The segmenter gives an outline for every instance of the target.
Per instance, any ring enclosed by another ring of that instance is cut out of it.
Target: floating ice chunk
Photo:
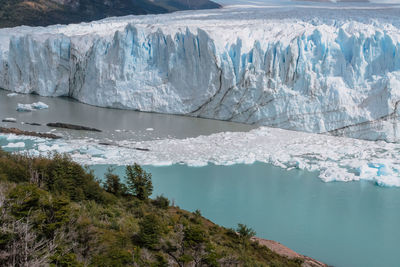
[[[19,95],[16,93],[10,93],[6,95],[9,97],[13,97]]]
[[[18,103],[17,108],[16,110],[20,112],[31,112],[33,109],[31,104],[24,104]]]
[[[30,105],[33,107],[31,108],[39,110],[44,109],[48,109],[48,105],[42,102],[37,102]]]
[[[23,148],[25,147],[25,143],[23,142],[18,142],[16,143],[10,143],[4,146],[1,147],[3,148]]]
[[[7,141],[14,141],[27,140],[31,140],[35,142],[39,142],[45,139],[38,138],[40,137],[28,136],[21,135],[9,134],[5,134],[4,136],[6,137]]]
[[[17,107],[17,111],[24,112],[30,112],[34,110],[48,109],[48,105],[42,102],[34,102],[36,103],[28,104],[24,104],[18,103]]]
[[[154,128],[147,128],[146,131],[154,131]]]

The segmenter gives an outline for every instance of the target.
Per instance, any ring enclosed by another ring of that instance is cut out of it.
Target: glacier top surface
[[[294,3],[278,4],[271,3],[263,5],[231,5],[215,10],[187,11],[161,15],[150,15],[114,17],[88,23],[64,25],[57,25],[46,27],[30,27],[24,26],[12,28],[0,29],[0,50],[7,51],[10,37],[31,34],[42,39],[43,35],[63,34],[69,37],[81,38],[85,36],[92,38],[98,36],[103,38],[108,36],[112,38],[115,32],[124,29],[129,23],[145,32],[152,32],[160,30],[167,34],[172,34],[188,30],[195,31],[200,28],[208,33],[216,42],[217,48],[234,42],[239,38],[243,40],[248,40],[248,44],[244,43],[243,48],[253,46],[254,40],[265,41],[278,38],[282,42],[288,42],[299,35],[313,30],[317,27],[323,27],[325,32],[333,31],[340,27],[345,28],[348,33],[369,35],[375,33],[376,28],[382,29],[400,41],[400,5],[376,4],[342,4],[295,2]]]

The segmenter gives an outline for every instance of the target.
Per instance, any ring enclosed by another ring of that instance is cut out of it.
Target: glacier
[[[260,6],[235,5],[216,10],[179,12],[163,15],[129,16],[73,25],[42,27],[19,27],[0,30],[0,88],[19,93],[34,93],[44,96],[68,96],[87,104],[105,107],[194,116],[268,126],[306,132],[323,133],[369,140],[400,141],[400,6],[371,4],[361,6],[319,3],[311,5],[299,2],[281,6],[276,4]]]

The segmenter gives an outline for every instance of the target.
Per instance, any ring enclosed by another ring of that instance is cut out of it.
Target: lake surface
[[[36,95],[19,95],[11,97],[6,96],[11,92],[0,89],[0,122],[0,126],[13,127],[25,130],[46,132],[53,129],[44,125],[51,122],[59,122],[68,123],[92,127],[102,130],[102,133],[92,132],[73,131],[62,129],[57,129],[55,133],[63,136],[66,138],[94,138],[102,140],[125,140],[140,141],[167,138],[181,138],[194,137],[227,131],[248,131],[256,127],[253,126],[237,123],[181,116],[139,112],[128,110],[123,110],[103,108],[83,104],[68,98],[61,98],[43,97]],[[17,103],[30,104],[39,101],[46,103],[50,108],[42,110],[37,110],[30,112],[20,112],[16,111]],[[1,122],[3,118],[16,118],[18,123],[7,123]],[[20,122],[37,123],[43,124],[41,126],[32,126]]]
[[[278,241],[300,253],[317,259],[334,266],[399,266],[398,252],[400,245],[400,188],[381,188],[369,182],[335,183],[325,183],[317,178],[317,174],[295,170],[289,171],[261,163],[250,165],[217,166],[213,165],[198,168],[179,165],[164,167],[145,166],[145,169],[153,174],[154,195],[162,194],[172,200],[182,208],[192,211],[199,209],[204,216],[225,227],[236,227],[237,223],[244,223],[256,230],[258,236]],[[92,166],[97,176],[101,178],[107,166]],[[124,168],[119,166],[115,172],[123,176]]]
[[[369,182],[337,183],[324,183],[313,173],[294,170],[289,171],[266,164],[257,163],[250,165],[217,166],[213,165],[197,168],[180,165],[161,167],[145,166],[152,173],[155,190],[154,195],[164,194],[182,208],[193,211],[199,208],[204,216],[225,227],[236,227],[237,223],[244,223],[255,229],[260,237],[276,240],[300,253],[307,255],[335,266],[398,266],[398,247],[400,247],[400,188],[381,188]],[[0,123],[3,126],[43,132],[55,130],[43,125],[50,122],[64,122],[89,126],[101,129],[102,133],[85,132],[57,129],[54,133],[61,135],[67,139],[92,138],[108,140],[135,140],[139,141],[169,138],[185,138],[227,131],[248,131],[254,128],[248,125],[187,117],[100,108],[87,105],[64,98],[48,98],[32,95],[20,95],[13,97],[6,97],[9,92],[0,90],[0,118],[15,117],[18,123]],[[18,103],[31,103],[39,101],[49,104],[49,109],[25,113],[15,111]],[[11,151],[20,151],[31,148],[36,140],[20,140],[25,143],[25,147],[5,149]],[[107,166],[92,166],[98,176],[102,177]],[[33,126],[24,124],[20,122],[40,122],[43,126]],[[0,138],[0,146],[8,144],[8,140]],[[124,168],[118,167],[116,171],[123,176]]]

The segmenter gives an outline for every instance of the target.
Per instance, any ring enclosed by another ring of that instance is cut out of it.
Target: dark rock
[[[10,128],[0,127],[0,133],[10,134],[21,135],[38,137],[42,138],[57,139],[61,139],[62,137],[52,134],[44,133],[40,133],[36,132],[26,131],[15,128]]]
[[[98,143],[101,145],[108,146],[114,146],[124,148],[129,148],[131,147],[122,146],[115,143],[103,142]],[[148,152],[150,151],[150,149],[144,148],[132,148],[139,151],[143,151]]]
[[[98,143],[101,145],[108,146],[114,145],[111,143],[103,142]]]
[[[4,122],[16,123],[16,120],[14,119],[6,119],[8,118],[4,119],[1,121]]]
[[[34,123],[24,122],[24,124],[25,124],[33,126],[40,126],[42,125],[38,123]]]
[[[75,130],[91,131],[98,132],[102,132],[101,130],[94,128],[83,126],[71,124],[57,122],[55,123],[48,123],[47,126],[50,127],[61,128]]]
[[[149,152],[150,150],[146,148],[133,148],[136,150],[140,151],[144,151]]]

